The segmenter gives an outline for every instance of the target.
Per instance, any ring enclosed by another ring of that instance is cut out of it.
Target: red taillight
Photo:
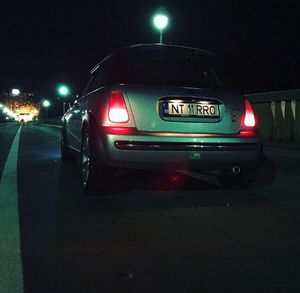
[[[123,123],[128,122],[129,118],[124,98],[121,91],[112,91],[110,96],[108,112],[108,117],[111,122],[118,123]]]
[[[245,110],[244,125],[247,127],[255,127],[256,124],[255,117],[252,107],[249,101],[247,100],[245,100]]]

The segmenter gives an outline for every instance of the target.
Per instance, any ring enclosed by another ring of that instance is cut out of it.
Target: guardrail
[[[267,141],[284,142],[300,142],[300,90],[292,90],[288,91],[285,91],[262,93],[250,95],[246,95],[246,97],[251,103],[257,118],[257,126],[263,140]]]
[[[47,119],[48,118],[43,118],[38,120],[38,123],[47,124],[58,125],[62,125],[62,122],[60,117],[54,117]]]

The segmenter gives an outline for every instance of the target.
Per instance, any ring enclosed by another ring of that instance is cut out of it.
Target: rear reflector
[[[256,124],[255,117],[252,107],[249,101],[247,100],[245,100],[245,110],[244,125],[247,127],[255,127]]]
[[[115,127],[109,126],[107,127],[103,127],[103,131],[105,134],[120,135],[139,135],[139,131],[134,127]]]
[[[252,137],[257,135],[258,134],[254,131],[248,130],[243,130],[239,132],[240,136],[245,137]]]
[[[109,106],[108,117],[111,122],[118,123],[123,123],[128,122],[129,119],[127,110],[124,98],[121,91],[112,91],[110,97],[109,102]]]

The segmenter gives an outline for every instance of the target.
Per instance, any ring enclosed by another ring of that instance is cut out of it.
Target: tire
[[[246,170],[241,169],[241,173],[240,173],[236,175],[232,174],[228,174],[216,175],[217,180],[222,186],[226,188],[230,188],[234,187],[243,189],[251,186],[256,180],[258,176],[259,170],[259,166],[257,167],[252,167]]]
[[[74,158],[71,154],[67,144],[66,134],[65,127],[62,128],[61,141],[61,161],[64,162],[69,162],[74,160]]]
[[[82,137],[81,150],[80,168],[81,174],[81,180],[83,191],[88,195],[101,195],[105,193],[105,192],[109,192],[113,178],[111,169],[108,167],[100,160],[96,150],[96,144],[92,134],[87,127],[83,129]]]

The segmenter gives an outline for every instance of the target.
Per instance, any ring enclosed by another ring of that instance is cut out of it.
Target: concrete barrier
[[[285,91],[262,93],[250,95],[246,95],[246,97],[251,103],[257,118],[257,126],[262,138],[264,141],[287,142],[300,142],[300,90],[292,90],[288,91]]]
[[[279,141],[284,141],[284,130],[285,132],[284,125],[284,118],[281,106],[281,102],[278,102],[278,100],[275,104],[275,110],[274,129],[274,140]]]
[[[42,124],[48,124],[57,125],[61,126],[62,124],[61,118],[59,117],[51,117],[53,118],[45,119],[47,118],[41,119],[40,118],[37,122],[37,123]]]
[[[300,142],[300,101],[295,101],[295,124],[294,137],[294,141],[296,142]]]
[[[283,141],[288,142],[292,142],[294,141],[295,131],[295,121],[291,105],[292,105],[292,101],[283,101],[280,103],[285,103],[284,111],[283,128],[284,126],[283,133]]]
[[[274,121],[272,112],[271,105],[270,103],[256,103],[258,104],[253,104],[253,109],[255,113],[257,121],[257,126],[260,134],[263,139],[269,141],[269,140],[273,140],[274,136]]]

